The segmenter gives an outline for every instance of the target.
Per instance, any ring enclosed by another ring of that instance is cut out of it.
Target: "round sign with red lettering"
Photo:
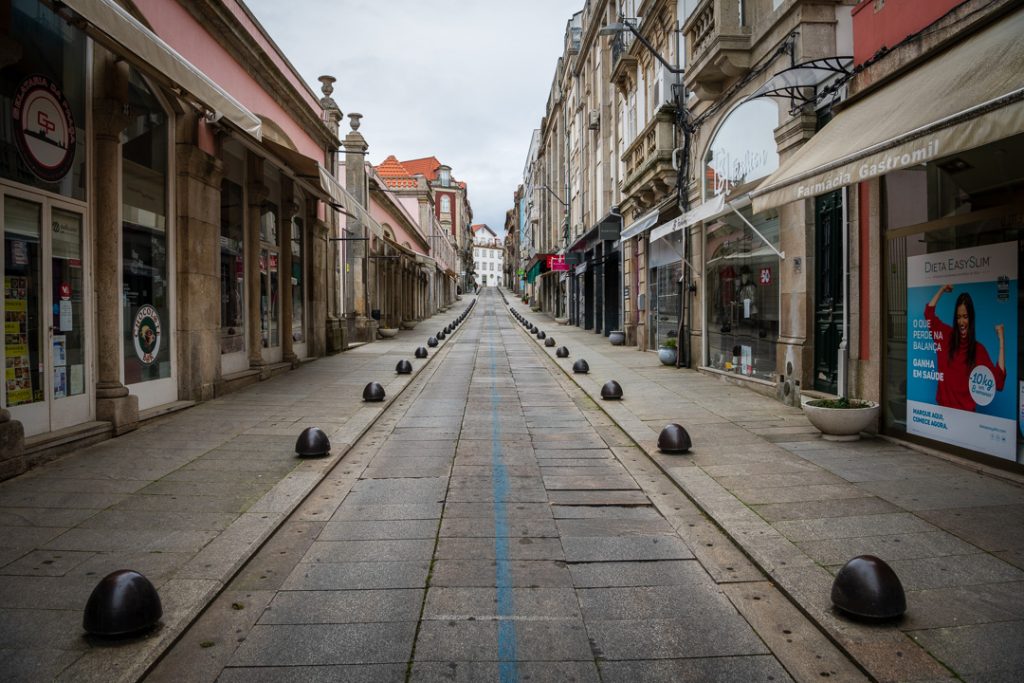
[[[150,365],[155,362],[160,349],[161,335],[161,324],[158,312],[152,305],[147,304],[140,307],[134,319],[132,334],[136,355],[143,364]]]
[[[74,161],[76,137],[76,131],[70,105],[58,85],[45,76],[33,75],[23,80],[15,92],[11,108],[16,144],[26,164],[33,173],[43,180],[51,182],[59,181],[68,173]]]

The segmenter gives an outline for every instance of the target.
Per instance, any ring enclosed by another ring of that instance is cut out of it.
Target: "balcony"
[[[637,60],[636,56],[632,54],[631,48],[635,39],[631,33],[624,31],[613,36],[611,43],[612,67],[611,81],[616,84],[623,94],[627,93],[635,79]]]
[[[686,87],[703,100],[711,100],[721,93],[727,82],[744,74],[750,69],[750,29],[744,26],[740,11],[741,4],[733,0],[702,0],[683,27],[687,49]]]
[[[625,171],[622,183],[622,195],[630,199],[630,203],[641,209],[649,207],[662,200],[675,185],[677,173],[672,166],[672,152],[675,146],[674,125],[674,115],[671,108],[665,107],[658,111],[654,117],[627,148],[623,156]]]

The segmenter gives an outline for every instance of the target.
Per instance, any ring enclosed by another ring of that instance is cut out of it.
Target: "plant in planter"
[[[862,431],[873,430],[877,425],[880,408],[879,404],[871,401],[843,397],[838,399],[819,399],[809,401],[803,404],[803,410],[811,424],[821,431],[823,439],[833,441],[851,441],[858,440]]]
[[[677,343],[675,338],[668,338],[659,346],[658,357],[662,364],[667,365],[675,365],[677,356]]]

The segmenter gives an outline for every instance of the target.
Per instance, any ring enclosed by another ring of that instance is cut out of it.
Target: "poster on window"
[[[907,271],[908,292],[907,429],[909,433],[1011,460],[1016,458],[1017,386],[1017,242],[1009,242],[908,257]]]

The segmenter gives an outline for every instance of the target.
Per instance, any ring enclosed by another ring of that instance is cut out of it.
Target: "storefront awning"
[[[755,213],[794,201],[809,198],[900,169],[932,161],[1024,132],[1024,39],[1024,10],[1018,10],[843,110],[752,193]]]
[[[290,169],[300,181],[305,181],[308,188],[315,194],[319,195],[326,201],[343,210],[347,210],[348,204],[347,194],[333,175],[316,160],[264,136],[259,146]],[[255,145],[248,145],[255,149]]]
[[[696,223],[716,217],[730,210],[726,205],[726,198],[723,193],[706,200],[689,211],[673,220],[652,230],[650,237],[651,243]]]
[[[644,233],[648,229],[655,225],[658,221],[660,211],[657,208],[635,221],[627,228],[621,232],[620,239],[625,240]]]
[[[617,211],[617,207],[614,208],[569,247],[569,251],[580,250],[587,250],[594,247],[600,241],[620,239],[622,224],[622,216]]]
[[[543,265],[543,261],[538,260],[531,266],[527,272],[526,277],[527,283],[532,284],[536,279],[540,273],[542,269]]]
[[[261,139],[261,120],[242,105],[238,101],[113,0],[60,0],[66,6],[86,20],[85,32],[97,42],[124,56],[139,69],[167,86],[183,90],[219,118],[223,117],[241,130],[257,140]]]

